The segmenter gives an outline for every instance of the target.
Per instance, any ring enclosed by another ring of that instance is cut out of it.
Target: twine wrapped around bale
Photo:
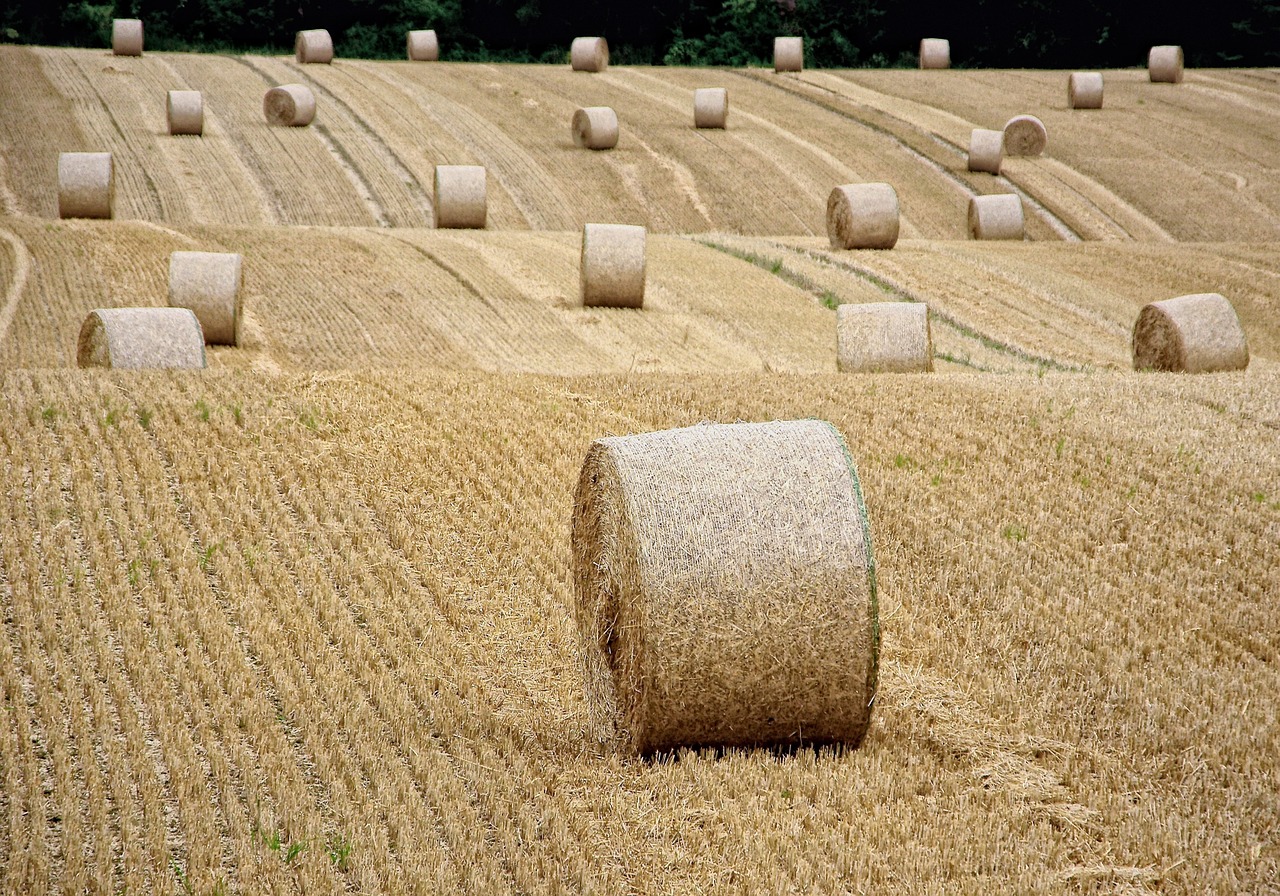
[[[235,253],[221,253],[186,251],[175,251],[170,255],[168,288],[170,307],[189,309],[197,316],[206,344],[238,345],[242,295],[242,255]]]
[[[837,368],[843,372],[932,372],[933,356],[928,308],[924,303],[884,302],[861,304],[842,304],[837,307]]]
[[[598,73],[606,70],[609,60],[609,53],[607,41],[604,37],[577,37],[572,41],[570,54],[571,70]]]
[[[920,43],[919,54],[919,69],[949,69],[951,64],[949,40],[940,38],[923,38]]]
[[[439,61],[439,48],[437,36],[435,30],[409,30],[407,34],[406,44],[407,50],[407,57],[409,61]]]
[[[892,249],[899,237],[900,215],[899,200],[893,187],[885,182],[838,185],[829,195],[826,216],[827,230],[831,247],[837,249]]]
[[[615,147],[619,139],[619,127],[617,115],[611,107],[582,107],[575,111],[570,125],[575,145],[593,150],[607,150]]]
[[[774,38],[774,72],[799,72],[803,70],[803,37],[782,36]]]
[[[1245,369],[1250,361],[1245,333],[1231,303],[1222,294],[1210,293],[1188,295],[1149,304],[1142,308],[1135,323],[1132,339],[1134,369],[1197,373]]]
[[[113,218],[114,184],[113,154],[105,152],[73,152],[60,154],[58,164],[58,197],[60,218]]]
[[[697,88],[694,92],[694,111],[695,127],[701,129],[725,129],[727,123],[728,105],[727,88]]]
[[[1071,109],[1101,109],[1103,104],[1103,75],[1099,72],[1075,72],[1069,75],[1068,86],[1068,101]]]
[[[141,56],[143,52],[144,37],[142,20],[137,19],[126,19],[118,18],[113,20],[112,31],[112,50],[114,55],[121,56]]]
[[[1041,119],[1031,115],[1017,115],[1008,120],[1003,130],[1005,152],[1010,156],[1040,156],[1047,145],[1047,131]]]
[[[201,369],[206,367],[205,343],[199,322],[192,310],[181,308],[116,308],[92,310],[82,324],[77,345],[77,363],[79,367],[100,367],[122,369],[152,368]]]
[[[486,169],[482,166],[440,165],[435,167],[434,180],[434,204],[435,224],[436,228],[470,228],[481,229],[485,227],[487,214]]]
[[[1148,63],[1150,81],[1160,83],[1181,83],[1184,75],[1184,59],[1182,47],[1175,45],[1161,45],[1152,47],[1149,52]]]
[[[201,92],[193,90],[170,90],[167,94],[167,120],[170,135],[202,135],[203,127],[203,101]]]
[[[334,57],[334,49],[332,39],[327,29],[298,30],[295,39],[295,58],[298,63],[317,63],[326,64],[331,63]]]
[[[972,172],[981,172],[999,175],[1003,158],[1005,132],[991,129],[972,129],[968,157],[968,170]]]
[[[643,226],[587,223],[583,230],[580,263],[580,288],[584,306],[639,308],[643,306],[646,275],[646,230]]]
[[[970,200],[968,208],[968,228],[972,238],[983,240],[1020,240],[1024,238],[1025,227],[1023,207],[1020,197],[1014,194],[974,195]]]
[[[796,745],[833,742],[857,746],[867,730],[877,682],[879,641],[875,572],[870,531],[856,470],[842,435],[829,422],[807,420],[766,423],[710,424],[641,435],[598,439],[590,445],[576,488],[571,537],[576,611],[591,718],[602,741],[636,754],[699,746]]]
[[[288,84],[271,88],[264,94],[263,109],[268,124],[279,126],[302,127],[309,125],[314,119],[316,111],[316,103],[314,95],[307,86],[299,84]]]

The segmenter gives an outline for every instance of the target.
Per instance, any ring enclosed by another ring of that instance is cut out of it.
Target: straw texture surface
[[[1245,369],[1250,361],[1245,332],[1231,303],[1219,293],[1188,295],[1149,304],[1142,308],[1135,323],[1132,338],[1134,368],[1193,373],[1240,370]]]
[[[206,367],[205,344],[199,322],[191,310],[178,308],[117,308],[92,310],[82,324],[77,344],[77,362],[79,367],[101,367],[123,369],[151,368],[200,369]]]
[[[1182,83],[1184,71],[1184,59],[1182,47],[1175,45],[1161,45],[1152,47],[1149,52],[1148,64],[1149,68],[1149,78],[1151,82],[1174,83]]]
[[[142,21],[138,19],[127,19],[119,18],[113,20],[112,31],[112,50],[114,55],[121,56],[139,56],[143,54],[144,34]]]
[[[203,101],[201,92],[192,90],[172,90],[167,93],[166,105],[168,126],[170,135],[203,135]]]
[[[408,61],[439,61],[439,45],[435,30],[412,30],[407,32],[406,46]]]
[[[571,124],[572,135],[575,145],[594,150],[605,150],[615,148],[619,138],[619,126],[616,113],[611,107],[581,107],[575,111]]]
[[[576,71],[593,72],[598,73],[606,70],[609,60],[609,53],[607,41],[604,37],[577,37],[572,41],[570,54],[571,70]]]
[[[985,129],[972,129],[968,157],[968,170],[972,172],[982,172],[999,175],[1003,158],[1005,135],[1004,131]]]
[[[1071,109],[1102,109],[1103,101],[1104,85],[1103,76],[1100,72],[1074,72],[1069,75],[1068,86],[1068,102]]]
[[[113,159],[111,153],[75,153],[60,153],[58,164],[58,184],[59,218],[109,218],[113,217],[114,183]]]
[[[487,214],[486,169],[482,166],[442,165],[435,168],[434,177],[434,198],[435,224],[437,228],[485,228]]]
[[[298,63],[331,63],[334,57],[334,49],[332,39],[327,29],[311,29],[298,31],[295,38],[295,58]]]
[[[242,295],[242,258],[241,254],[185,251],[176,251],[171,254],[169,268],[169,303],[170,307],[190,309],[199,321],[206,344],[238,345]]]
[[[1004,151],[1010,156],[1037,156],[1043,153],[1047,145],[1047,131],[1041,119],[1031,115],[1017,115],[1008,120],[1004,128]]]
[[[727,88],[697,88],[694,92],[694,113],[695,127],[709,129],[724,129],[727,123],[728,107]]]
[[[886,183],[865,183],[836,186],[828,196],[826,220],[830,246],[837,249],[890,249],[895,245],[899,235],[900,219],[899,199],[893,187]]]
[[[775,72],[799,72],[803,70],[803,37],[784,36],[774,38],[774,66]]]
[[[584,226],[580,262],[580,289],[584,306],[641,308],[643,304],[646,275],[646,231],[644,227],[631,225],[589,223]]]
[[[919,69],[949,69],[951,64],[949,40],[940,38],[925,38],[921,40],[919,51]]]
[[[861,304],[841,304],[837,309],[837,359],[839,371],[848,372],[931,372],[933,355],[928,308],[924,303],[886,302]]]
[[[316,111],[316,103],[314,95],[307,86],[299,84],[286,84],[269,89],[264,95],[263,110],[267,121],[270,125],[300,127],[309,125],[314,119]]]
[[[1023,240],[1025,225],[1021,198],[1014,194],[974,195],[970,200],[968,210],[968,226],[971,238],[985,240]]]

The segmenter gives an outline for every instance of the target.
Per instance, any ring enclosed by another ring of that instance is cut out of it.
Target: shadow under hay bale
[[[933,354],[928,307],[924,303],[884,302],[861,304],[843,304],[838,307],[836,320],[838,369],[843,372],[890,373],[931,372],[933,368]]]
[[[631,225],[587,223],[583,230],[580,263],[580,288],[583,306],[638,308],[643,306],[646,276],[646,231],[644,227]]]
[[[1249,358],[1246,336],[1234,308],[1224,296],[1216,293],[1187,295],[1145,305],[1136,319],[1132,335],[1133,366],[1135,370],[1150,370],[1195,373],[1241,370],[1248,366]]]
[[[235,253],[224,253],[178,251],[171,253],[169,268],[169,303],[171,307],[189,309],[197,316],[207,344],[238,345],[242,295],[242,255]]]
[[[833,249],[891,249],[897,242],[900,226],[900,211],[897,193],[891,185],[884,183],[865,183],[836,186],[829,195],[826,216],[827,229],[830,244]]]
[[[116,308],[92,310],[82,324],[77,345],[77,364],[81,367],[99,367],[121,369],[165,368],[170,369],[201,369],[206,367],[205,342],[198,320],[192,310],[181,308]]]
[[[115,186],[112,153],[93,153],[73,152],[60,154],[58,164],[58,201],[60,218],[112,218]]]

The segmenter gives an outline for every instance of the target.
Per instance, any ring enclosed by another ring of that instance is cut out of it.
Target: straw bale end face
[[[180,308],[116,308],[92,310],[82,324],[77,345],[77,362],[79,367],[101,367],[119,369],[161,368],[166,369],[202,369],[206,367],[205,342],[198,320],[192,310]]]
[[[619,139],[619,127],[617,115],[611,107],[586,107],[576,110],[571,122],[571,132],[576,146],[595,150],[606,150],[615,148]]]
[[[439,61],[439,48],[437,36],[435,30],[412,30],[407,33],[406,43],[407,47],[407,57],[409,61]]]
[[[169,303],[170,307],[190,309],[196,316],[207,344],[238,345],[242,295],[242,255],[235,253],[222,253],[178,251],[171,254],[169,268]]]
[[[1188,295],[1149,304],[1142,308],[1135,323],[1132,338],[1133,369],[1195,373],[1243,370],[1249,365],[1249,355],[1245,333],[1231,303],[1222,294],[1210,293]]]
[[[571,70],[596,73],[604,72],[608,68],[609,58],[609,53],[607,41],[604,37],[577,37],[572,41],[570,53]]]
[[[482,166],[436,166],[434,176],[434,199],[435,223],[437,228],[464,228],[481,229],[485,227],[487,214],[486,169]]]
[[[923,38],[920,43],[919,54],[919,69],[949,69],[951,65],[951,58],[949,40],[940,38]]]
[[[1150,81],[1154,83],[1181,83],[1184,75],[1184,59],[1182,47],[1177,45],[1161,45],[1152,47],[1149,52],[1148,63]]]
[[[168,126],[170,135],[203,135],[203,100],[200,91],[184,90],[168,90],[166,106]]]
[[[58,165],[59,218],[112,218],[115,186],[112,153],[77,153],[60,153]]]
[[[295,58],[298,63],[316,63],[327,64],[332,62],[334,58],[334,48],[331,36],[326,29],[311,29],[298,31],[295,37]]]
[[[775,37],[774,44],[774,72],[799,72],[803,70],[804,53],[803,48],[803,38],[792,36]]]
[[[897,242],[900,225],[900,213],[898,197],[893,187],[885,183],[867,183],[836,186],[828,197],[826,220],[830,245],[836,249],[891,249]]]
[[[933,355],[928,308],[923,303],[886,302],[862,304],[842,304],[837,309],[837,361],[841,372],[894,373],[929,372],[933,370]]]
[[[1003,159],[1005,136],[1005,132],[988,129],[972,129],[967,166],[969,171],[999,175]]]
[[[1103,75],[1099,72],[1076,72],[1069,75],[1068,86],[1068,102],[1071,109],[1101,109],[1103,104]]]
[[[299,84],[286,84],[269,89],[264,95],[263,108],[265,117],[269,125],[293,127],[305,127],[313,121],[316,113],[316,103],[314,95],[307,86]]]
[[[644,227],[631,225],[589,223],[584,225],[580,261],[580,289],[584,306],[639,308],[643,306],[646,275],[646,231]]]
[[[1047,130],[1041,120],[1031,115],[1017,115],[1008,121],[1003,130],[1004,151],[1010,156],[1040,156],[1047,146]]]
[[[871,537],[858,477],[842,435],[827,422],[809,420],[702,426],[599,440],[590,445],[576,488],[571,535],[575,604],[590,714],[601,741],[640,755],[683,747],[831,743],[858,745],[867,730],[877,680],[879,635]]]
[[[142,56],[144,42],[142,21],[138,19],[114,19],[112,29],[112,50],[114,55],[121,56]]]
[[[971,238],[985,240],[1020,240],[1024,238],[1025,227],[1023,207],[1020,197],[1014,194],[977,195],[970,198],[968,210],[968,227]]]
[[[695,127],[701,129],[725,129],[727,124],[728,105],[727,88],[699,88],[694,90],[694,115]]]

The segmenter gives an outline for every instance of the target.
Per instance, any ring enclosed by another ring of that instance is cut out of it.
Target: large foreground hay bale
[[[295,55],[297,63],[317,63],[326,64],[331,63],[334,57],[334,49],[332,39],[327,29],[298,30],[295,39]]]
[[[286,84],[269,89],[264,95],[263,110],[267,121],[270,125],[300,127],[309,125],[314,119],[316,111],[316,103],[314,95],[307,86],[299,84]]]
[[[981,172],[999,175],[1003,158],[1005,131],[978,128],[971,131],[967,168],[972,172]]]
[[[837,309],[837,354],[838,370],[845,372],[932,372],[933,356],[928,308],[924,303],[884,302],[861,304],[840,304]]]
[[[168,288],[170,307],[189,309],[197,316],[205,340],[209,344],[238,345],[242,295],[242,255],[235,253],[220,253],[189,251],[175,251],[170,255]]]
[[[439,61],[439,45],[435,30],[409,30],[407,34],[406,42],[407,52],[408,61]]]
[[[112,50],[114,55],[121,56],[140,56],[143,52],[144,38],[142,21],[138,19],[125,19],[119,18],[113,20],[112,31]]]
[[[167,121],[170,135],[202,135],[203,127],[203,101],[201,92],[193,90],[170,90],[167,94]]]
[[[1149,304],[1142,308],[1135,323],[1132,338],[1133,362],[1135,370],[1147,369],[1193,373],[1245,369],[1250,361],[1245,334],[1234,308],[1224,296],[1215,293],[1187,295]]]
[[[1180,83],[1183,79],[1184,69],[1184,59],[1182,47],[1174,45],[1152,46],[1149,52],[1148,64],[1149,70],[1149,78],[1151,82]]]
[[[710,424],[642,435],[599,439],[591,444],[577,483],[571,537],[577,618],[591,715],[598,733],[624,750],[642,754],[684,746],[843,743],[857,746],[867,730],[877,681],[879,634],[871,537],[858,477],[843,437],[829,422],[809,420],[766,423]]]
[[[1037,156],[1042,154],[1047,144],[1047,131],[1041,119],[1031,115],[1017,115],[1008,120],[1003,130],[1005,153],[1010,156]]]
[[[482,166],[458,165],[440,165],[435,167],[434,180],[434,204],[435,224],[436,228],[485,228],[487,214],[487,196],[486,169]]]
[[[696,128],[725,129],[727,122],[728,106],[727,89],[723,88],[699,88],[694,90],[694,116]]]
[[[641,308],[643,304],[646,275],[646,230],[642,226],[587,223],[583,230],[580,263],[580,285],[583,306]]]
[[[199,322],[191,310],[180,308],[117,308],[92,310],[82,324],[77,345],[77,362],[79,367],[101,367],[123,369],[148,368],[199,369],[206,366],[205,343]]]
[[[972,239],[989,240],[1020,240],[1024,238],[1025,227],[1023,207],[1020,197],[1014,194],[974,195],[970,200],[968,208],[968,228]]]
[[[1103,91],[1104,85],[1102,72],[1075,72],[1069,75],[1068,86],[1068,98],[1070,109],[1101,109],[1103,104]]]
[[[938,38],[925,38],[920,41],[919,56],[919,69],[949,69],[951,64],[949,40]]]
[[[60,154],[58,164],[58,197],[60,218],[113,218],[114,174],[112,154],[105,152],[71,152]]]
[[[803,70],[803,38],[791,36],[774,37],[774,66],[775,72],[799,72]]]
[[[609,60],[609,53],[607,41],[604,37],[577,37],[572,41],[570,54],[571,70],[599,73],[606,70]]]
[[[837,249],[892,249],[899,236],[900,218],[899,200],[893,187],[886,183],[863,183],[836,186],[829,195],[826,216],[827,229],[830,245]]]
[[[619,126],[617,116],[611,107],[581,107],[575,111],[571,124],[572,135],[575,145],[594,150],[605,150],[615,148],[619,138]]]

